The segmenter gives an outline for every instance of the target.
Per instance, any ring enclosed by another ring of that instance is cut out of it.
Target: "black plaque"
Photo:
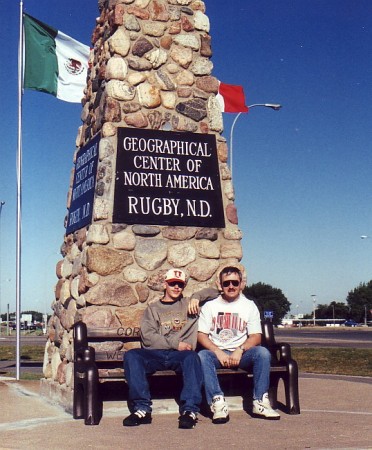
[[[225,227],[215,135],[211,135],[128,128],[118,128],[118,144],[114,201],[113,222],[118,223],[208,227]]]
[[[68,213],[68,220],[66,230],[67,235],[87,225],[91,224],[92,220],[93,205],[97,171],[99,151],[99,144],[100,136],[97,135],[87,144],[78,151],[76,158],[74,177],[70,207]]]

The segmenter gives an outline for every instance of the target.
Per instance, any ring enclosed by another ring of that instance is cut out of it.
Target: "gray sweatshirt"
[[[143,315],[141,323],[141,336],[143,348],[150,349],[172,349],[177,350],[179,342],[185,342],[189,344],[195,349],[197,341],[197,328],[196,324],[198,317],[197,315],[188,315],[187,309],[190,298],[195,298],[202,302],[216,298],[219,294],[218,289],[206,288],[194,294],[190,297],[182,297],[174,302],[164,302],[160,300],[153,303],[149,304]]]

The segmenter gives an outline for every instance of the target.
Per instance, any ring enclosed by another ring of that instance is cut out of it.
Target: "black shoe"
[[[123,426],[129,426],[127,427],[134,426],[138,426],[144,424],[150,424],[152,421],[151,413],[150,413],[140,410],[137,411],[131,414],[123,420]]]
[[[185,411],[179,418],[179,428],[182,429],[193,429],[196,425],[197,421],[197,417],[195,412]]]

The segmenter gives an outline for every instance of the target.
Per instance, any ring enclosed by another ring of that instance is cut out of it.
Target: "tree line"
[[[372,280],[366,283],[361,283],[347,294],[346,303],[334,301],[329,304],[320,304],[316,306],[316,319],[329,319],[338,318],[351,319],[358,323],[364,323],[365,319],[371,322],[372,298]],[[290,312],[291,304],[281,290],[264,283],[260,282],[251,285],[244,288],[243,293],[255,302],[259,309],[263,319],[265,311],[273,311],[273,320],[274,325],[279,325],[284,317]],[[312,313],[304,315],[304,319],[313,317]]]

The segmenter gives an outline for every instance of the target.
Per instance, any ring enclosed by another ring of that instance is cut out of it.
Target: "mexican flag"
[[[23,17],[24,35],[24,72],[23,87],[26,89],[31,89],[47,93],[67,102],[80,103],[86,83],[90,48],[59,31],[24,13]]]

